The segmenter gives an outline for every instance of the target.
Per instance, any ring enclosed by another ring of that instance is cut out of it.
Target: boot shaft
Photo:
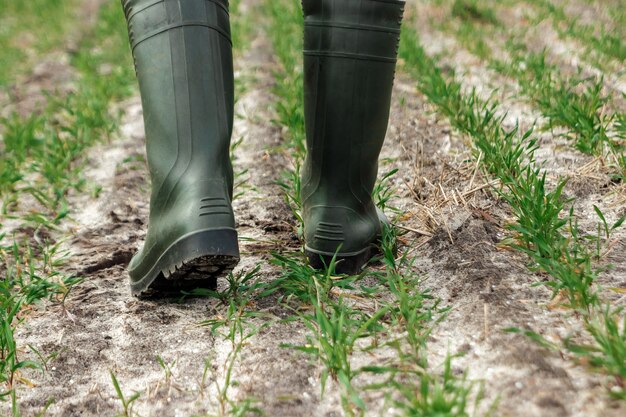
[[[225,170],[232,177],[229,158],[229,147],[233,123],[234,89],[232,48],[227,0],[122,0],[127,22],[136,71],[141,93],[146,133],[148,158],[154,193],[172,183],[200,178],[222,177]]]

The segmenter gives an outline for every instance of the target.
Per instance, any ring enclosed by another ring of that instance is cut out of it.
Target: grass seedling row
[[[17,390],[20,384],[29,383],[19,372],[25,368],[35,368],[45,371],[45,358],[41,358],[35,346],[30,348],[30,354],[26,355],[24,347],[18,346],[14,336],[16,328],[27,318],[26,310],[39,300],[46,299],[62,305],[70,290],[81,279],[62,272],[68,256],[60,249],[65,236],[59,236],[59,224],[69,213],[67,197],[70,190],[85,191],[86,181],[82,176],[87,151],[93,145],[109,139],[116,129],[119,115],[109,112],[110,103],[127,96],[132,90],[132,66],[127,51],[127,37],[119,4],[109,4],[101,9],[97,22],[71,59],[71,65],[78,75],[73,91],[62,97],[49,96],[41,113],[29,115],[13,114],[2,120],[3,153],[0,159],[0,194],[2,198],[2,224],[10,220],[15,226],[0,237],[0,259],[2,271],[0,290],[0,328],[0,382],[3,399],[11,398],[13,415],[20,415]],[[24,14],[26,19],[36,19],[51,6],[62,12],[70,2],[60,0],[19,6],[11,5],[10,10]],[[46,21],[55,22],[59,29],[69,22],[46,15]],[[21,356],[34,357],[38,360],[25,359]],[[25,207],[29,200],[33,206]],[[24,230],[33,232],[23,234]]]
[[[538,52],[531,51],[515,28],[509,29],[497,19],[495,9],[489,6],[488,2],[482,2],[466,0],[455,0],[451,10],[455,20],[442,23],[442,30],[452,32],[460,44],[478,57],[487,62],[489,67],[504,76],[512,78],[518,83],[521,92],[528,102],[539,110],[547,122],[545,129],[565,129],[564,136],[572,141],[574,147],[581,152],[606,159],[613,177],[622,178],[626,169],[626,158],[624,154],[624,137],[619,120],[623,120],[625,114],[615,109],[612,95],[605,87],[604,78],[596,76],[584,75],[582,67],[578,67],[575,74],[564,74],[562,69],[556,64],[551,62],[545,49]],[[497,39],[502,40],[498,46],[500,53],[508,55],[505,59],[497,57],[487,39]]]
[[[623,24],[625,20],[624,8],[610,7],[604,6],[617,24],[615,28],[606,28],[602,25],[591,25],[581,22],[579,18],[567,14],[563,6],[548,0],[529,0],[529,3],[539,8],[541,18],[548,17],[552,20],[553,26],[561,38],[571,38],[581,42],[585,50],[585,56],[590,57],[599,68],[606,68],[606,58],[615,62],[622,63],[626,60],[626,44],[624,37]]]
[[[29,71],[37,63],[34,58],[51,51],[65,46],[63,42],[72,29],[76,27],[75,18],[78,12],[79,4],[78,0],[32,0],[26,1],[0,0],[0,46],[0,89],[9,85],[20,78],[21,74]]]
[[[626,338],[623,326],[624,316],[622,309],[612,307],[601,300],[595,281],[604,268],[597,265],[604,229],[606,236],[622,224],[623,218],[611,226],[606,223],[600,210],[596,208],[603,225],[598,227],[598,236],[584,235],[580,230],[572,208],[568,209],[572,201],[564,198],[562,192],[566,185],[566,179],[558,179],[556,184],[548,184],[547,175],[535,161],[534,154],[538,147],[532,131],[521,132],[516,128],[508,130],[503,127],[503,116],[497,117],[499,103],[494,100],[481,100],[475,91],[465,93],[460,83],[452,76],[446,77],[433,59],[426,55],[414,30],[407,28],[403,32],[400,53],[406,69],[417,81],[418,88],[449,121],[456,129],[472,138],[477,159],[480,153],[483,170],[501,181],[501,187],[496,191],[509,205],[516,221],[509,226],[514,235],[508,242],[509,246],[528,255],[531,261],[529,266],[532,270],[549,274],[550,278],[546,285],[552,290],[554,297],[563,297],[563,305],[577,313],[585,321],[586,328],[596,342],[593,346],[577,347],[568,340],[562,347],[574,355],[586,357],[594,356],[593,364],[615,377],[617,381],[610,394],[626,399],[623,383],[626,377],[622,369],[609,364],[622,363],[626,360],[623,348]]]

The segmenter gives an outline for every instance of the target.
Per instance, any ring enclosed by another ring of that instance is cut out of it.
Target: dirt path
[[[438,326],[429,343],[430,362],[437,370],[447,353],[465,353],[454,361],[455,372],[468,371],[470,378],[485,381],[486,404],[500,399],[499,416],[623,416],[624,406],[609,400],[603,385],[604,378],[572,364],[521,337],[505,334],[504,327],[525,327],[563,337],[578,326],[577,319],[546,308],[551,296],[547,290],[529,286],[545,278],[528,272],[524,258],[497,246],[506,235],[507,209],[482,187],[486,180],[475,173],[466,142],[432,111],[407,77],[399,73],[395,88],[391,122],[382,157],[394,160],[381,166],[381,173],[400,168],[392,183],[397,192],[390,204],[403,211],[398,223],[405,228],[432,232],[432,237],[410,232],[401,238],[416,258],[415,268],[423,277],[422,285],[452,308],[448,319]],[[122,410],[108,372],[114,372],[128,398],[136,390],[142,392],[133,409],[141,416],[186,416],[218,413],[217,388],[224,385],[226,370],[223,365],[232,349],[231,342],[197,323],[223,315],[225,307],[215,300],[196,298],[179,303],[174,300],[138,300],[130,296],[125,267],[143,238],[148,211],[149,186],[144,160],[144,141],[139,98],[120,104],[126,112],[119,139],[93,150],[88,180],[104,185],[97,201],[87,196],[72,196],[74,238],[67,244],[80,263],[75,269],[87,279],[75,288],[63,307],[42,304],[28,319],[17,335],[19,346],[34,345],[45,357],[52,356],[45,373],[29,371],[24,374],[37,385],[32,388],[22,387],[18,390],[23,416],[36,415],[54,398],[46,416],[114,416]],[[261,32],[237,62],[238,77],[247,83],[237,105],[234,140],[243,139],[235,154],[235,172],[245,172],[235,204],[243,258],[237,271],[249,271],[260,265],[259,279],[267,282],[277,278],[279,271],[268,262],[271,251],[298,248],[292,216],[276,183],[289,162],[278,148],[282,132],[271,123],[274,99],[271,95],[273,61],[267,39]],[[274,318],[272,324],[247,341],[234,368],[233,380],[237,381],[227,396],[236,403],[254,397],[267,416],[343,416],[336,387],[330,380],[325,397],[320,399],[319,367],[297,351],[280,347],[282,343],[304,344],[306,329],[296,322],[279,322],[287,313],[270,298],[253,307]],[[368,416],[393,415],[376,393],[367,393]],[[354,363],[374,363],[385,358],[355,351]],[[156,357],[172,367],[169,378]]]

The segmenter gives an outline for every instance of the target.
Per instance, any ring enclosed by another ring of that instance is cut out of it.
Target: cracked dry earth
[[[401,247],[416,259],[414,267],[422,278],[422,285],[451,309],[448,318],[436,327],[427,345],[433,372],[439,372],[446,354],[464,354],[452,362],[455,372],[468,372],[469,378],[484,382],[486,406],[498,400],[497,416],[624,416],[625,406],[608,398],[606,390],[607,378],[541,348],[523,337],[503,332],[508,327],[527,327],[549,337],[564,337],[581,324],[568,313],[549,308],[550,294],[545,288],[530,286],[547,278],[527,271],[525,257],[497,245],[509,234],[504,227],[511,217],[507,207],[495,197],[472,162],[468,139],[457,135],[414,88],[415,83],[400,71],[396,79],[389,131],[382,157],[381,174],[400,168],[390,181],[396,192],[390,203],[403,213],[396,221],[404,233]],[[27,371],[26,375],[36,386],[19,388],[19,398],[23,416],[34,416],[53,398],[46,416],[115,416],[122,410],[108,372],[114,371],[125,395],[142,392],[133,409],[140,416],[188,416],[218,414],[217,389],[225,381],[225,361],[232,348],[231,343],[198,323],[221,315],[225,308],[216,300],[200,298],[188,299],[137,300],[130,295],[125,267],[144,237],[148,210],[149,184],[145,165],[143,124],[139,97],[118,104],[126,112],[118,139],[92,150],[88,180],[104,185],[99,198],[72,196],[73,220],[68,226],[74,237],[67,244],[72,253],[72,270],[87,278],[71,292],[64,307],[42,304],[28,318],[16,336],[20,346],[34,345],[44,356],[56,355],[47,365],[46,373]],[[276,98],[271,95],[274,61],[267,37],[261,31],[237,60],[237,77],[247,83],[237,103],[234,140],[243,139],[234,156],[235,170],[242,173],[235,203],[242,256],[238,271],[246,271],[260,265],[260,279],[269,283],[281,273],[269,262],[271,251],[295,251],[299,248],[294,219],[276,183],[291,162],[280,148],[283,132],[271,122]],[[306,344],[307,329],[296,321],[275,321],[245,343],[235,367],[229,396],[234,402],[254,397],[267,416],[343,416],[336,383],[329,381],[324,397],[320,396],[320,366],[296,350],[283,348],[281,344]],[[593,221],[591,204],[607,204],[616,199],[614,189],[576,186],[576,180],[567,191],[579,197],[583,220]],[[379,394],[366,391],[367,416],[394,415]],[[394,353],[383,350],[372,354],[355,350],[352,359],[355,364],[382,364]],[[252,309],[281,318],[288,313],[273,300],[260,300]],[[552,156],[555,169],[567,163],[583,164],[584,158],[561,160],[546,140],[544,157]],[[621,264],[612,273],[602,277],[606,284],[624,287]],[[470,77],[471,82],[490,90],[496,87],[483,77]],[[503,104],[515,114],[524,112],[519,103],[503,100]],[[156,357],[173,366],[168,380]],[[202,384],[206,360],[209,364],[206,381]],[[620,253],[625,247],[620,241],[613,252]],[[371,382],[360,376],[356,386]],[[436,45],[437,33],[428,38]]]

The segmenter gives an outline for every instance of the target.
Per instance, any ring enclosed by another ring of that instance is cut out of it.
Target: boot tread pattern
[[[180,293],[180,291],[191,290],[198,288],[207,288],[212,289],[216,288],[218,278],[229,274],[235,268],[239,261],[238,257],[223,255],[206,255],[198,258],[172,265],[163,269],[159,275],[151,285],[146,289],[135,294],[134,295],[140,298],[145,298],[160,294],[158,295]]]

